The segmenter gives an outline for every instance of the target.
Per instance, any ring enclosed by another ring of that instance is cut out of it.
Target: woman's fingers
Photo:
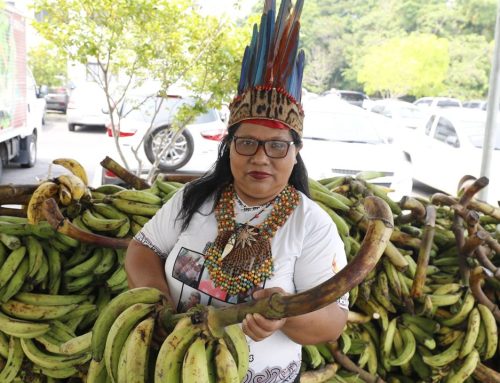
[[[276,331],[280,329],[285,323],[287,319],[281,319],[277,320],[267,319],[259,314],[248,314],[244,320],[242,324],[242,328],[245,334],[247,335],[255,341],[259,341],[265,339]]]

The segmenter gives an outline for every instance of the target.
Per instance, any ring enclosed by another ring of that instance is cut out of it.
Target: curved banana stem
[[[62,214],[56,202],[52,197],[43,202],[42,208],[44,216],[54,229],[63,234],[70,236],[70,237],[85,243],[93,244],[99,246],[119,249],[123,249],[127,248],[130,241],[130,239],[108,237],[81,230],[81,229],[74,225],[66,218]]]
[[[339,347],[337,342],[329,343],[327,345],[335,360],[338,363],[347,370],[358,374],[360,378],[364,381],[368,383],[386,383],[381,377],[372,375],[368,372],[360,367],[352,361],[349,357],[342,353]]]
[[[422,221],[425,217],[426,213],[425,206],[419,201],[415,198],[407,196],[403,196],[399,203],[402,210],[410,210],[410,213],[408,214],[398,216],[396,219],[397,224],[402,224],[409,223],[417,221],[417,222]]]
[[[487,251],[484,246],[478,246],[475,250],[474,255],[478,260],[481,264],[484,267],[491,271],[494,275],[494,277],[500,280],[500,268],[496,267],[487,256]]]
[[[422,241],[422,245],[419,250],[415,275],[413,281],[410,294],[412,298],[419,298],[422,294],[423,287],[425,283],[430,254],[434,238],[436,215],[436,210],[435,206],[431,204],[426,207],[425,226]]]
[[[473,374],[473,376],[476,380],[481,382],[484,383],[500,383],[500,373],[488,367],[481,363],[478,363],[478,364]]]
[[[268,298],[217,309],[207,306],[207,316],[206,320],[210,329],[216,330],[235,323],[240,323],[248,313],[259,313],[270,319],[276,319],[300,315],[320,309],[330,304],[362,282],[377,263],[384,251],[393,229],[393,216],[389,207],[381,198],[371,196],[364,199],[364,207],[369,221],[364,239],[357,254],[348,265],[330,279],[311,289],[294,295],[288,295],[274,294]]]
[[[105,159],[100,162],[100,165],[104,168],[110,171],[116,175],[116,176],[135,189],[139,190],[146,189],[152,187],[146,181],[139,177],[133,174],[123,167],[118,163],[111,158],[106,155]]]
[[[473,294],[477,301],[486,306],[493,314],[496,320],[496,321],[500,323],[500,308],[490,300],[482,290],[482,286],[484,282],[485,275],[481,266],[478,266],[472,270],[470,274],[470,287]]]

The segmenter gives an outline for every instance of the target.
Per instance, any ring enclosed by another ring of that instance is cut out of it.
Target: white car
[[[411,195],[412,189],[412,177],[411,166],[400,147],[390,140],[397,128],[392,120],[352,105],[335,97],[327,95],[310,101],[304,107],[305,114],[303,140],[303,148],[300,152],[311,178],[318,179],[342,175],[353,176],[361,171],[382,171],[385,175],[371,182],[388,187],[394,190],[389,196],[397,201],[406,195]]]
[[[397,124],[400,126],[411,129],[415,129],[425,123],[427,112],[411,103],[395,99],[383,99],[379,100],[373,101],[369,109],[372,112],[380,114],[392,119]]]
[[[423,97],[416,100],[413,104],[419,107],[430,108],[436,108],[462,107],[462,103],[459,99],[447,97]]]
[[[176,137],[174,143],[161,157],[159,164],[159,171],[166,172],[203,173],[208,170],[217,158],[219,143],[226,133],[226,124],[218,110],[211,109],[200,115],[181,132],[177,134],[171,126],[172,121],[176,113],[183,105],[192,104],[193,100],[176,96],[163,98],[157,97],[135,96],[124,101],[120,108],[121,118],[119,126],[119,144],[129,167],[133,173],[140,169],[147,172],[165,147]],[[121,163],[114,140],[109,140],[111,157]],[[104,171],[102,183],[114,182],[112,174]],[[106,127],[109,138],[114,136],[109,122]],[[132,150],[136,150],[141,163],[139,164]]]
[[[486,119],[486,111],[463,108],[437,110],[431,115],[425,125],[413,132],[414,136],[408,143],[405,149],[410,156],[413,167],[414,178],[430,186],[456,196],[459,180],[465,175],[471,175],[477,178],[480,174],[482,157],[482,151]],[[497,172],[500,167],[500,132],[497,126],[496,140],[490,166],[491,170],[488,189],[488,202],[497,206],[500,199],[500,177]]]
[[[76,126],[99,126],[104,129],[105,125],[109,122],[109,114],[106,112],[108,109],[107,99],[103,90],[99,85],[93,82],[89,82],[77,86],[70,94],[66,112],[68,129],[70,131],[74,133]]]

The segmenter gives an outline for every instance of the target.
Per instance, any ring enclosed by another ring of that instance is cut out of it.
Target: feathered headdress
[[[251,119],[265,119],[279,121],[302,136],[302,128],[304,115],[301,103],[302,81],[305,59],[304,50],[298,51],[300,23],[299,21],[303,6],[303,0],[297,0],[293,11],[291,0],[282,0],[279,11],[276,18],[276,0],[266,0],[259,28],[254,25],[251,43],[246,47],[242,62],[241,75],[238,87],[238,93],[230,105],[230,111],[229,126]]]

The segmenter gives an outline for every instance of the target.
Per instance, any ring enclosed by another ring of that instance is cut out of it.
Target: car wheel
[[[74,132],[75,130],[75,124],[68,124],[68,129],[70,132]]]
[[[177,138],[175,142],[172,146],[160,159],[159,168],[162,171],[173,171],[178,169],[185,165],[192,157],[194,150],[194,145],[193,138],[190,132],[185,129]],[[151,164],[155,163],[156,158],[160,153],[164,147],[170,143],[175,134],[169,126],[162,126],[155,129],[145,138],[144,149],[147,157]]]
[[[27,146],[26,151],[28,155],[28,162],[26,163],[21,164],[21,167],[26,168],[30,168],[34,166],[35,166],[37,157],[37,135],[33,134],[27,137],[26,138],[26,144]]]

